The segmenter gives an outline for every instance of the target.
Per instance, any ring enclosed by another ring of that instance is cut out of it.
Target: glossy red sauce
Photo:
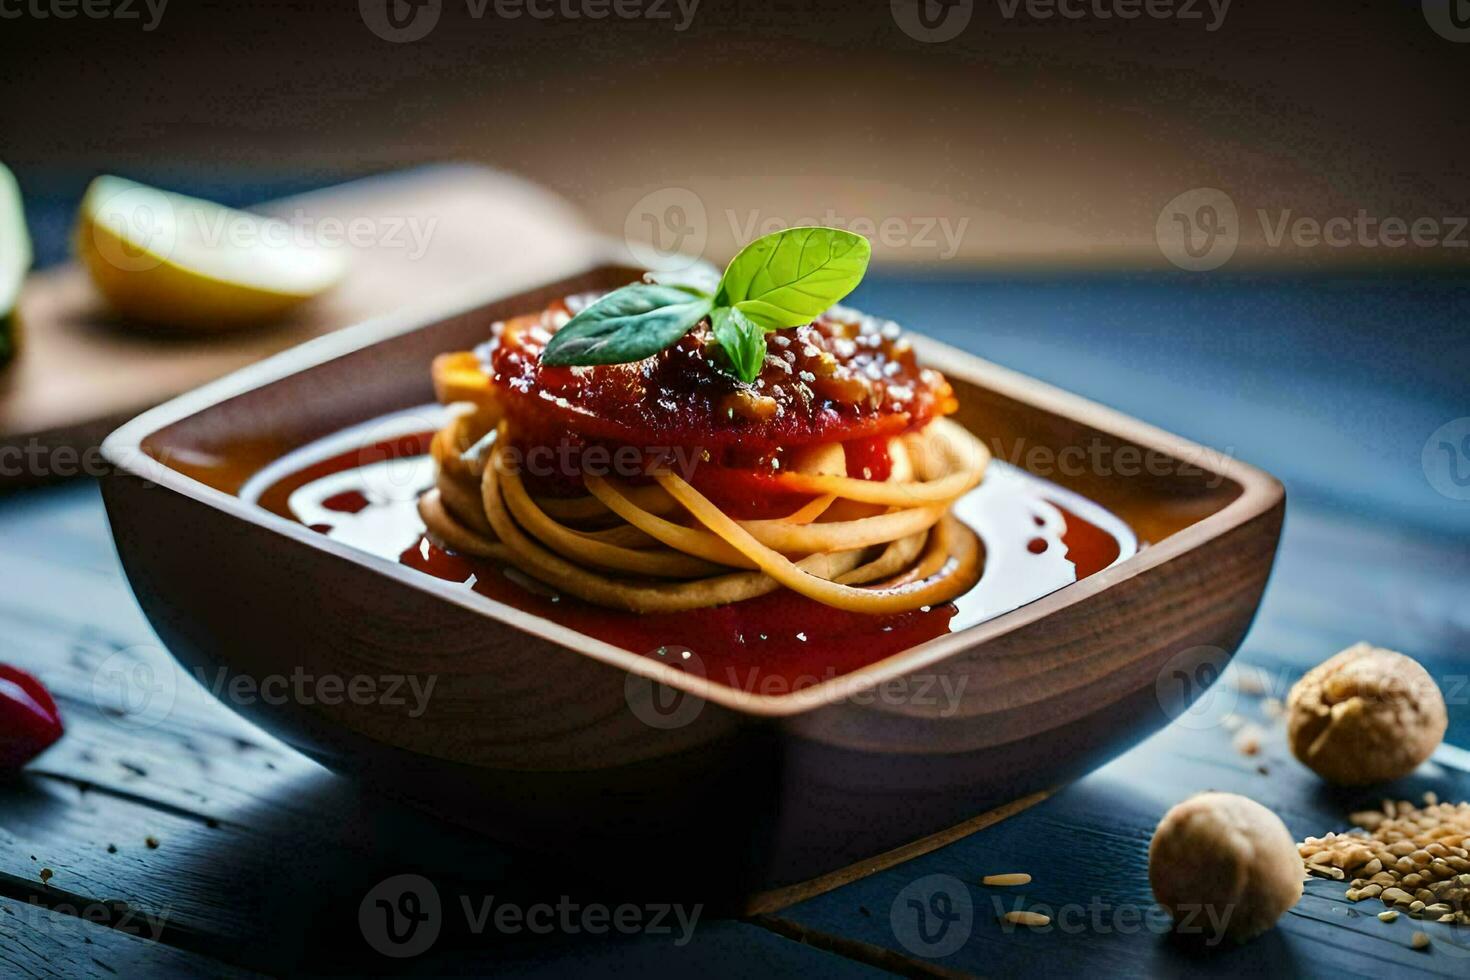
[[[1094,524],[1080,517],[1063,507],[1057,506],[1067,524],[1062,540],[1067,549],[1066,556],[1075,566],[1077,580],[1086,578],[1108,567],[1119,557],[1120,547],[1113,535]]]
[[[705,465],[692,470],[688,475],[691,483],[724,512],[740,520],[778,519],[790,515],[810,501],[810,496],[789,493],[775,488],[770,478],[750,471]]]
[[[288,505],[290,494],[299,487],[332,474],[386,460],[423,455],[428,452],[434,433],[430,431],[405,435],[391,440],[377,442],[363,448],[343,453],[315,462],[265,489],[258,500],[259,505],[277,515],[294,519]],[[357,513],[369,503],[360,491],[348,491],[322,502],[329,509],[349,513]],[[360,498],[362,506],[356,506]]]
[[[874,616],[834,609],[785,590],[739,603],[672,614],[635,615],[593,606],[568,597],[552,597],[544,588],[511,571],[520,584],[494,563],[450,553],[423,539],[400,554],[401,563],[448,581],[467,582],[473,577],[475,592],[628,650],[652,656],[663,647],[694,649],[709,678],[742,687],[746,678],[792,687],[812,679],[840,676],[947,633],[958,607],[952,602],[894,615]],[[1080,579],[1109,566],[1120,554],[1116,540],[1096,526],[1064,510],[1067,526],[1063,541]]]
[[[889,453],[887,440],[883,438],[852,440],[843,444],[847,473],[851,476],[862,479],[880,482],[887,480],[892,471],[892,461]]]
[[[359,512],[369,505],[369,499],[359,490],[348,490],[325,499],[322,503],[326,509],[344,513],[354,514]]]
[[[708,677],[738,687],[746,677],[784,686],[783,694],[803,682],[845,674],[945,633],[957,608],[951,603],[899,615],[875,617],[836,610],[785,590],[739,603],[672,614],[636,615],[594,606],[566,597],[555,598],[519,584],[493,563],[448,553],[425,540],[403,551],[400,562],[448,581],[466,582],[474,575],[474,591],[630,651],[654,656],[661,648],[694,649]]]
[[[487,561],[447,552],[421,537],[400,552],[400,563],[449,582],[473,582],[472,589],[482,595],[636,653],[658,657],[660,649],[694,649],[708,678],[758,693],[783,693],[855,670],[949,632],[959,607],[953,602],[897,615],[871,616],[834,609],[784,590],[740,603],[674,614],[638,615],[593,606],[570,597],[559,596],[515,570]],[[386,459],[423,454],[433,433],[418,433],[326,458],[274,483],[261,494],[258,503],[275,513],[294,520],[287,501],[293,491],[325,476]],[[1066,522],[1062,541],[1078,581],[1111,565],[1121,552],[1112,534],[1058,506]],[[321,502],[325,508],[331,502],[357,504],[341,492]],[[327,534],[332,528],[320,524],[313,529]]]

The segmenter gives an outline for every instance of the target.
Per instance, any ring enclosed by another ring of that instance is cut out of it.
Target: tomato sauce
[[[667,660],[673,650],[685,666],[692,660],[712,680],[758,693],[787,693],[858,669],[952,631],[965,628],[1106,569],[1135,548],[1130,532],[1099,507],[997,462],[983,485],[958,504],[955,512],[980,533],[987,550],[985,573],[976,589],[955,601],[900,614],[875,616],[837,610],[785,590],[735,604],[671,614],[639,615],[597,607],[557,593],[513,568],[448,552],[426,539],[413,507],[418,492],[432,484],[432,465],[424,454],[433,432],[415,432],[343,452],[315,454],[241,493],[274,513],[448,582],[463,583],[474,592],[630,651]],[[380,478],[385,464],[422,463],[418,484]],[[868,446],[848,447],[849,460],[875,469],[883,465]],[[342,533],[355,527],[394,528],[380,541]],[[399,520],[370,522],[395,510]],[[306,446],[281,463],[312,452]],[[1095,521],[1076,513],[1091,507]]]

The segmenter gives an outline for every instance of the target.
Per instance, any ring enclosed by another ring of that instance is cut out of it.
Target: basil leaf
[[[608,294],[575,316],[552,337],[539,361],[546,366],[581,366],[628,363],[649,357],[674,344],[711,311],[712,300],[677,287],[641,283],[627,286]]]
[[[736,377],[747,383],[754,381],[761,371],[766,353],[765,331],[737,309],[726,307],[718,307],[712,312],[713,333],[734,368]]]
[[[768,331],[806,325],[847,295],[861,281],[871,256],[871,246],[865,237],[841,230],[821,227],[797,227],[765,236],[746,246],[725,269],[716,303],[738,308],[747,318]]]

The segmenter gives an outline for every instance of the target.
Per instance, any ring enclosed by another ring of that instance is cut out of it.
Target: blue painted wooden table
[[[1166,936],[1147,884],[1146,852],[1153,825],[1171,804],[1207,787],[1244,793],[1275,809],[1298,837],[1346,827],[1346,813],[1383,797],[1470,799],[1470,780],[1448,753],[1398,784],[1365,792],[1330,791],[1292,759],[1260,696],[1219,685],[1203,722],[1192,716],[1031,809],[921,857],[747,921],[666,916],[658,929],[642,908],[637,932],[586,914],[606,897],[568,894],[534,862],[366,794],[235,718],[192,680],[181,678],[171,711],[142,725],[100,682],[118,651],[161,672],[174,670],[132,600],[117,564],[95,486],[79,483],[0,496],[0,659],[38,672],[59,698],[69,735],[0,790],[0,973],[23,975],[223,975],[295,972],[782,975],[1089,973],[1094,975],[1470,973],[1470,929],[1376,920],[1377,903],[1348,904],[1340,884],[1315,880],[1275,931],[1245,946],[1204,947]],[[1470,743],[1470,505],[1447,470],[1425,469],[1437,428],[1470,415],[1470,279],[1256,277],[1214,274],[914,278],[889,273],[870,276],[854,303],[1262,466],[1288,484],[1289,514],[1276,573],[1238,662],[1262,670],[1268,694],[1280,697],[1302,669],[1363,638],[1421,658],[1450,697],[1451,742]],[[435,945],[411,960],[380,956],[358,917],[374,883],[404,872],[435,882],[448,924]],[[548,930],[473,928],[494,903],[572,909]],[[1241,756],[1221,718],[1227,712],[1254,719],[1267,733],[1259,756]],[[1050,911],[1054,925],[1037,931],[1004,927],[998,917],[1016,906]],[[1025,888],[984,888],[980,876],[1014,870],[1034,875]],[[1408,948],[1414,928],[1432,934],[1428,952]],[[917,909],[949,915],[919,922]]]

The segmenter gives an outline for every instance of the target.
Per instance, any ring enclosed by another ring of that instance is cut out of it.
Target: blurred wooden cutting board
[[[368,178],[270,203],[256,210],[319,229],[322,219],[371,219],[373,245],[353,247],[350,275],[337,289],[297,310],[290,319],[256,330],[215,337],[150,336],[111,318],[83,270],[72,263],[33,275],[22,290],[21,303],[24,331],[19,358],[0,373],[0,488],[97,472],[97,453],[87,455],[116,424],[162,401],[310,338],[446,291],[478,285],[510,292],[576,272],[606,254],[605,246],[568,204],[530,182],[483,168],[445,165]]]

